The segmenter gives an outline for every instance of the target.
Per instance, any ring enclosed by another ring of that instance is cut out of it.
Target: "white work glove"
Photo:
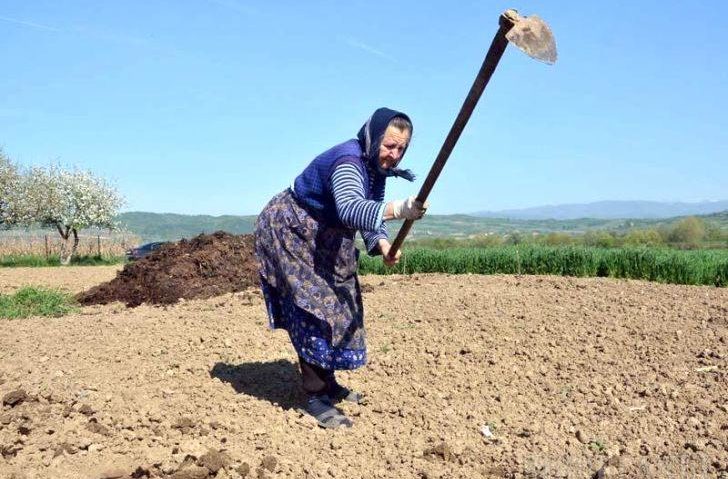
[[[429,206],[429,202],[421,203],[415,196],[411,196],[404,200],[396,200],[392,202],[393,208],[393,215],[395,219],[399,219],[416,220],[422,218]]]

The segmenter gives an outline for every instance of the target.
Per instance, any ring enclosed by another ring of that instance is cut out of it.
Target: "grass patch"
[[[596,439],[589,442],[588,445],[591,450],[595,452],[601,452],[605,451],[606,447],[606,446],[603,441],[599,439]]]
[[[0,257],[0,267],[38,267],[61,266],[59,255],[52,255],[48,257],[40,255],[9,255]],[[71,262],[71,265],[78,266],[95,266],[123,264],[126,260],[124,256],[112,257],[92,255],[74,257]]]
[[[409,274],[413,273],[486,274],[544,274],[581,277],[606,277],[639,279],[667,283],[698,285],[728,286],[728,250],[706,250],[686,251],[661,248],[604,248],[573,246],[556,247],[550,246],[527,245],[523,246],[500,246],[484,248],[456,248],[446,249],[410,248],[405,251],[399,264],[392,268],[385,267],[380,259],[361,255],[358,271],[363,274]]]
[[[10,295],[0,295],[0,318],[7,318],[11,319],[26,318],[32,316],[47,316],[58,317],[78,310],[77,305],[71,294],[62,291],[40,287],[27,286]]]

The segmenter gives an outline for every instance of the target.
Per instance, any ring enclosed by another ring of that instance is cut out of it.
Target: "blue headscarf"
[[[385,132],[391,120],[397,117],[403,118],[412,123],[410,119],[406,114],[387,108],[378,108],[372,115],[359,131],[357,137],[365,157],[372,169],[381,175],[389,177],[394,176],[401,177],[413,182],[415,176],[410,169],[405,170],[394,167],[387,169],[382,168],[379,162],[379,149]],[[402,154],[402,158],[406,151],[406,147]]]

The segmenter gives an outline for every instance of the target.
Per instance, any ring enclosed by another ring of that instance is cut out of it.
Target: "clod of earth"
[[[251,287],[257,287],[259,282],[258,268],[254,255],[254,240],[252,235],[234,235],[221,231],[208,235],[200,235],[190,240],[185,239],[157,250],[148,256],[126,265],[112,281],[94,287],[77,295],[76,299],[83,305],[104,304],[119,301],[130,307],[136,307],[143,303],[164,305],[176,303],[181,299],[201,299],[244,290]]]
[[[54,450],[54,457],[58,456],[63,455],[64,452],[68,454],[75,454],[78,452],[78,448],[73,445],[64,442],[57,445]]]
[[[265,469],[271,472],[274,472],[277,464],[277,459],[273,456],[267,456],[262,459],[261,466]]]
[[[94,433],[109,436],[111,433],[108,427],[98,423],[93,417],[86,425],[86,429]]]
[[[8,393],[3,396],[3,405],[7,405],[13,407],[19,404],[28,399],[27,393],[23,389],[18,389]]]
[[[0,457],[4,458],[8,458],[15,457],[23,449],[21,444],[0,444]]]
[[[82,414],[87,416],[91,416],[95,414],[95,410],[89,405],[87,404],[83,404],[78,410],[78,412]]]
[[[195,427],[195,423],[190,417],[182,417],[178,418],[176,422],[172,426],[172,428],[180,430],[184,435],[191,431]]]
[[[99,476],[100,479],[117,479],[122,478],[128,475],[126,471],[122,468],[114,467],[101,472]]]
[[[250,471],[250,466],[247,462],[243,462],[241,465],[236,468],[236,472],[243,478],[247,477]]]
[[[198,465],[202,466],[208,469],[213,473],[216,474],[220,469],[227,468],[231,462],[231,458],[227,454],[213,450],[210,450],[198,459]]]
[[[191,465],[179,470],[172,475],[172,479],[205,479],[209,476],[210,472],[207,468],[195,465]]]
[[[154,477],[161,475],[156,466],[149,464],[144,464],[137,466],[131,474],[131,477],[135,479],[143,478]]]
[[[437,457],[445,461],[450,461],[454,459],[452,451],[449,445],[445,442],[441,442],[435,446],[427,449],[424,451],[424,455],[428,457],[428,458]]]

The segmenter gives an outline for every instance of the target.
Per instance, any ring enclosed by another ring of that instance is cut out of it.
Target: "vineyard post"
[[[44,235],[45,251],[45,257],[47,261],[49,257],[49,249],[48,238],[48,234]]]

